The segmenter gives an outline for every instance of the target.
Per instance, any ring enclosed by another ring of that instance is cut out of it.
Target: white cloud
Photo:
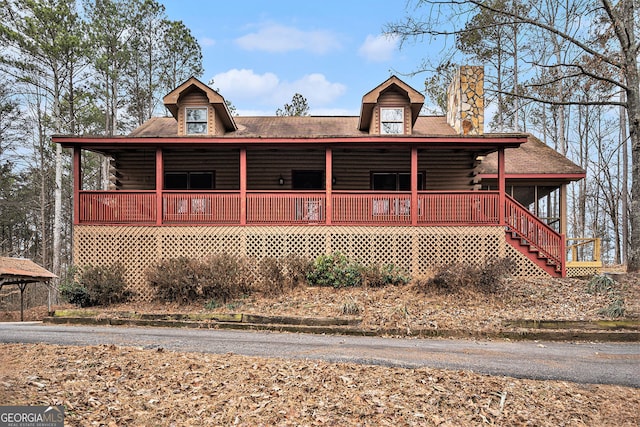
[[[383,62],[391,60],[394,52],[397,50],[399,39],[398,35],[386,34],[375,36],[369,34],[359,49],[359,54],[367,60],[371,62]]]
[[[306,75],[294,81],[282,81],[273,73],[256,74],[253,70],[245,69],[232,69],[225,72],[213,75],[214,85],[226,99],[230,100],[236,107],[241,115],[274,115],[277,108],[281,108],[285,103],[289,103],[295,93],[300,93],[307,99],[312,115],[319,108],[330,104],[345,93],[346,89],[345,84],[329,82],[323,74],[315,73]]]
[[[200,42],[201,46],[206,47],[210,47],[215,45],[216,43],[217,42],[213,39],[206,37],[202,37],[199,42]]]
[[[308,51],[317,54],[323,54],[340,48],[340,44],[336,36],[328,31],[303,31],[293,27],[290,27],[274,24],[263,25],[257,32],[250,33],[236,39],[236,43],[243,49],[251,51],[257,50],[273,53],[280,53],[298,50]]]

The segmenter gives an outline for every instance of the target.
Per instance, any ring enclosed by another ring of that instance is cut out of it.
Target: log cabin
[[[491,257],[509,257],[516,263],[518,276],[564,277],[571,274],[571,262],[567,263],[567,184],[585,178],[585,171],[528,133],[484,133],[484,69],[480,66],[461,66],[448,88],[448,111],[446,116],[422,116],[424,96],[394,75],[363,96],[359,116],[297,116],[243,117],[231,115],[224,98],[216,91],[192,77],[163,98],[164,104],[172,116],[152,118],[127,136],[97,136],[57,135],[52,140],[73,151],[74,187],[73,245],[75,265],[106,265],[118,261],[124,263],[128,284],[143,300],[152,298],[144,279],[145,269],[159,260],[181,256],[196,257],[223,252],[259,258],[281,257],[291,253],[312,257],[337,251],[366,263],[393,263],[415,276],[452,262],[481,263]],[[103,191],[82,189],[82,152],[87,150],[99,153],[110,159],[111,185]],[[599,264],[576,264],[579,275]]]

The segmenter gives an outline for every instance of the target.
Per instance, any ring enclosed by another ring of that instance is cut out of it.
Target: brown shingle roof
[[[223,136],[216,136],[216,138],[232,138],[236,137],[249,138],[307,138],[368,136],[368,132],[358,130],[358,116],[341,117],[331,116],[280,116],[246,117],[239,116],[234,118],[238,127],[237,131],[227,133]],[[177,122],[173,117],[155,118],[150,119],[130,134],[131,137],[177,137]],[[413,136],[421,136],[456,135],[452,127],[447,124],[445,117],[435,116],[419,116],[413,128]]]
[[[28,259],[4,257],[0,257],[0,277],[15,277],[31,279],[32,278],[46,280],[58,277],[52,273]]]
[[[545,144],[543,141],[529,134],[527,142],[523,144],[518,148],[509,148],[505,150],[505,168],[507,174],[577,174],[575,175],[586,174],[583,169],[564,156]],[[478,169],[480,174],[497,174],[497,153],[491,153],[483,160]]]

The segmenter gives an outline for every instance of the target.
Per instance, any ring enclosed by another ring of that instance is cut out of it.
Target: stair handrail
[[[543,222],[510,195],[506,195],[505,204],[505,219],[506,225],[509,229],[517,234],[519,239],[523,239],[541,254],[555,263],[564,271],[565,267],[565,259],[564,236],[560,234]]]

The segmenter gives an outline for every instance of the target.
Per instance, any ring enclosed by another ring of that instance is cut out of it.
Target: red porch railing
[[[471,191],[473,192],[439,192],[419,193],[418,198],[418,205],[419,209],[418,224],[424,225],[499,225],[499,192]]]
[[[247,194],[247,224],[304,224],[315,223],[320,224],[325,222],[326,214],[325,210],[326,204],[326,197],[324,192],[252,192]]]
[[[403,225],[411,223],[411,193],[385,193],[373,192],[369,193],[357,192],[341,192],[339,193],[334,193],[332,198],[333,204],[333,209],[332,216],[334,224],[347,225],[386,225],[390,224]]]
[[[543,256],[552,261],[559,266],[564,265],[564,253],[565,249],[563,240],[563,236],[556,232],[521,205],[514,199],[507,195],[505,203],[505,220],[507,227],[517,233],[517,238],[522,239],[540,252]]]
[[[236,192],[163,192],[163,223],[178,224],[240,224],[240,195]]]
[[[81,223],[103,224],[118,223],[134,224],[149,223],[155,223],[156,219],[156,196],[155,191],[84,191],[80,193],[79,208],[79,218],[76,220]]]
[[[498,225],[498,192],[473,191],[469,192],[421,192],[418,196],[418,208],[417,221],[419,225]],[[332,193],[332,223],[338,225],[411,225],[411,192],[341,192]],[[246,223],[255,225],[282,224],[326,224],[326,193],[322,191],[303,192],[289,191],[247,193]],[[195,192],[165,191],[162,195],[162,224],[241,224],[241,202],[239,192],[201,191]],[[84,191],[80,193],[80,215],[77,221],[85,224],[118,223],[157,223],[156,193],[152,191]]]

